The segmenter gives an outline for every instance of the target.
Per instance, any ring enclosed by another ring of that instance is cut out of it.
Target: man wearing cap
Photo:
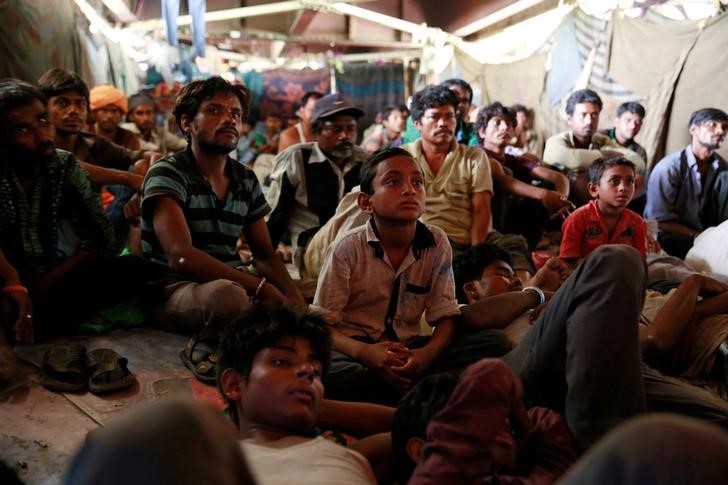
[[[90,108],[95,121],[94,130],[97,135],[102,136],[110,140],[116,144],[131,150],[136,150],[140,149],[140,142],[138,136],[130,131],[120,127],[120,123],[123,116],[127,111],[128,107],[128,103],[127,98],[122,91],[111,85],[99,85],[90,90]]]
[[[357,120],[364,112],[351,104],[337,92],[320,98],[313,107],[312,126],[316,141],[296,144],[278,154],[271,177],[271,186],[266,198],[273,210],[268,219],[268,227],[274,244],[278,243],[286,229],[290,232],[293,249],[304,247],[307,240],[332,217],[341,198],[359,183],[359,171],[361,164],[368,156],[367,152],[355,144],[357,135]]]
[[[165,154],[179,151],[185,149],[187,143],[183,138],[176,136],[163,127],[161,128],[155,126],[156,113],[154,100],[150,96],[143,92],[139,92],[129,97],[128,103],[127,122],[120,125],[123,128],[138,135],[140,139],[140,144],[143,149],[158,152]]]

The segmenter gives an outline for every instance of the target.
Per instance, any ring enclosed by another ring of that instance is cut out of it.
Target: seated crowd
[[[474,123],[468,122],[473,89],[456,78],[415,92],[409,106],[386,106],[357,146],[362,111],[340,94],[305,93],[293,124],[283,130],[280,115],[270,113],[256,131],[248,121],[252,97],[247,87],[217,77],[191,82],[180,89],[173,111],[175,128],[157,126],[155,100],[144,91],[128,98],[114,86],[88,87],[76,73],[53,68],[32,84],[13,79],[0,80],[0,384],[13,378],[18,364],[11,345],[78,333],[78,322],[131,297],[143,297],[151,324],[191,337],[180,358],[199,380],[217,385],[236,431],[198,404],[171,401],[131,416],[89,438],[69,470],[68,483],[195,483],[193,476],[222,483],[552,483],[674,483],[719,481],[727,472],[718,455],[728,451],[728,401],[684,378],[728,382],[728,278],[687,271],[669,281],[654,276],[651,263],[669,256],[684,259],[704,230],[728,223],[728,164],[717,152],[728,131],[728,114],[717,108],[697,109],[688,122],[691,144],[652,165],[636,140],[646,112],[633,101],[619,107],[613,129],[596,131],[603,102],[593,90],[576,90],[565,103],[569,130],[545,140],[528,126],[529,109],[495,102],[478,110]],[[559,255],[534,259],[546,229],[561,229]],[[182,465],[161,458],[170,437],[178,443]],[[196,446],[208,442],[205,461]],[[674,415],[640,416],[657,410]]]

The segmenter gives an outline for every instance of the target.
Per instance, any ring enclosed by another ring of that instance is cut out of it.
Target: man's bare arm
[[[281,133],[278,143],[278,153],[295,144],[306,140],[300,140],[300,138],[297,129],[294,127],[289,127]]]
[[[221,279],[225,279],[239,283],[250,293],[255,292],[261,280],[257,277],[243,271],[239,271],[223,263],[215,258],[193,246],[190,232],[183,212],[177,201],[169,196],[159,196],[149,202],[154,202],[153,213],[153,227],[167,258],[170,269],[190,276],[193,280],[205,282]],[[270,285],[269,294],[270,299],[277,300],[282,300],[283,295]]]
[[[136,192],[140,192],[144,176],[131,172],[103,167],[85,162],[80,161],[80,165],[89,173],[90,181],[98,185],[111,185],[118,184],[127,186]]]
[[[476,192],[471,195],[472,219],[472,224],[470,234],[471,245],[475,245],[484,242],[487,236],[492,229],[492,225],[491,202],[492,196],[491,192],[486,191],[484,192]]]
[[[244,230],[245,236],[253,254],[256,268],[280,289],[290,301],[306,306],[306,302],[297,286],[293,282],[281,259],[273,248],[267,226],[264,219],[261,218],[256,221],[246,225]]]

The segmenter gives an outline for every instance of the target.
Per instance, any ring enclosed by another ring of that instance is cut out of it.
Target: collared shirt
[[[634,139],[630,139],[626,145],[620,145],[633,151],[638,154],[643,161],[647,164],[647,155],[645,149],[638,143]],[[610,129],[599,132],[606,135],[613,141],[613,142],[619,144],[615,133],[616,129],[614,127]]]
[[[330,246],[319,279],[313,305],[336,321],[335,328],[345,336],[368,336],[378,341],[387,339],[385,320],[388,314],[393,315],[392,326],[399,340],[406,343],[419,334],[421,317],[424,311],[427,322],[432,325],[442,318],[459,314],[452,270],[452,255],[450,245],[444,232],[438,228],[418,223],[410,251],[396,270],[392,267],[376,233],[375,227],[371,219],[367,224],[353,229],[339,238]],[[393,313],[389,310],[393,295],[396,299]],[[399,288],[395,288],[395,282],[399,282]]]
[[[411,153],[420,166],[425,177],[426,207],[421,219],[424,223],[436,226],[444,230],[452,241],[458,244],[470,244],[470,233],[472,225],[472,194],[482,192],[493,192],[493,184],[487,155],[479,147],[468,147],[453,141],[452,146],[438,174],[434,175],[422,151],[422,141],[421,139],[402,147]]]
[[[705,179],[699,174],[697,160],[689,144],[685,149],[670,154],[665,157],[654,166],[650,175],[647,190],[647,202],[644,214],[646,218],[655,219],[661,222],[677,222],[697,230],[706,228],[700,211],[709,199],[717,173],[728,170],[728,163],[717,154],[713,152]]]
[[[363,161],[369,157],[369,153],[357,146],[353,147],[352,155],[340,168],[321,151],[317,142],[307,142],[293,145],[277,155],[274,168],[270,175],[271,183],[267,196],[268,203],[274,209],[268,219],[268,225],[272,240],[277,243],[286,227],[290,232],[292,243],[295,251],[299,235],[303,232],[323,225],[332,217],[341,198],[359,183],[359,170]]]
[[[127,122],[120,125],[122,127],[138,135],[139,135],[141,149],[147,151],[153,151],[165,154],[175,152],[186,149],[187,143],[185,139],[177,136],[164,129],[155,126],[151,131],[149,139],[145,140],[136,124],[131,122]]]
[[[563,258],[583,258],[600,246],[606,244],[624,244],[634,247],[645,257],[647,252],[647,227],[645,222],[637,213],[625,208],[620,215],[617,223],[610,238],[596,199],[591,201],[587,204],[577,209],[564,221],[562,229],[562,238],[559,256]]]
[[[56,149],[56,154],[40,168],[32,188],[26,193],[10,163],[0,161],[0,247],[7,258],[20,274],[23,281],[31,280],[54,267],[79,248],[101,256],[113,256],[115,242],[111,225],[104,213],[98,193],[91,186],[87,173],[71,153]],[[73,239],[65,237],[72,233]]]
[[[604,156],[603,151],[617,152],[633,163],[634,163],[638,174],[644,174],[646,170],[645,163],[638,154],[613,142],[608,136],[598,133],[594,134],[588,147],[583,149],[577,147],[572,131],[570,130],[552,136],[546,141],[543,158],[544,163],[550,165],[561,165],[568,169],[575,170],[587,170],[593,161]]]
[[[219,201],[210,184],[199,171],[192,153],[189,149],[158,161],[151,166],[144,180],[141,205],[142,248],[145,258],[160,265],[167,266],[168,260],[153,227],[153,199],[162,196],[170,196],[178,202],[184,213],[194,246],[230,266],[240,266],[240,259],[236,250],[236,243],[245,225],[257,221],[268,213],[269,209],[256,178],[252,171],[230,158],[226,161],[226,169],[230,182],[225,201]]]

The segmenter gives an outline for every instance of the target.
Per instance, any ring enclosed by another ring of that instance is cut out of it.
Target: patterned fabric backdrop
[[[260,97],[258,98],[254,90],[253,110],[257,112],[259,119],[263,119],[270,113],[276,113],[284,117],[289,116],[293,113],[295,105],[307,91],[317,91],[327,94],[330,90],[330,75],[328,69],[311,70],[307,69],[297,71],[280,69],[264,72],[262,76],[262,85],[254,84],[248,87],[254,89],[260,86]]]
[[[349,101],[363,110],[365,114],[359,121],[359,127],[362,131],[372,123],[377,112],[389,104],[399,105],[405,102],[404,95],[405,91],[404,82],[404,66],[400,63],[343,63],[343,72],[336,72],[336,84],[337,90],[347,97]]]

